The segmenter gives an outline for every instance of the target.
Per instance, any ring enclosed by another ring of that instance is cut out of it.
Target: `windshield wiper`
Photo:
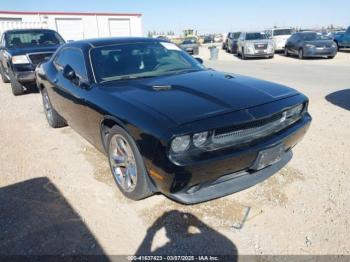
[[[156,77],[154,76],[140,76],[130,75],[127,75],[113,79],[100,81],[102,82],[99,83],[104,83],[114,81],[128,80],[135,79],[142,79]]]

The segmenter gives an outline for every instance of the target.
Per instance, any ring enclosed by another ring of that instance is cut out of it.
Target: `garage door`
[[[114,37],[123,36],[129,36],[131,35],[130,26],[130,19],[109,19],[109,26],[110,36]]]
[[[57,30],[62,36],[66,41],[73,40],[75,41],[78,40],[84,39],[84,29],[82,19],[56,19],[56,24]]]

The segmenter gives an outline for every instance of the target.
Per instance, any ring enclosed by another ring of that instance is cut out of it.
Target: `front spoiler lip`
[[[186,204],[195,204],[211,200],[229,195],[243,190],[253,186],[261,182],[270,177],[276,173],[280,170],[291,160],[293,155],[291,149],[284,154],[282,159],[278,162],[261,170],[254,172],[249,172],[247,171],[238,176],[232,178],[223,182],[211,185],[199,190],[194,193],[181,192],[167,195],[172,199],[181,203]]]

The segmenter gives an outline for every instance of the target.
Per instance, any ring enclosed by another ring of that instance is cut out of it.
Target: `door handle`
[[[54,82],[55,84],[58,82],[58,78],[56,78],[53,80],[53,84]]]

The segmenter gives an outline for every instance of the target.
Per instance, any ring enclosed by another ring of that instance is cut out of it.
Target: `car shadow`
[[[305,57],[301,60],[313,61],[324,60],[328,60],[328,58],[322,57]],[[287,56],[283,53],[277,53],[279,54],[275,54],[286,58],[291,58],[296,60],[300,60],[298,56],[299,55],[293,55],[295,54],[291,55],[291,54],[288,56]]]
[[[341,49],[337,51],[340,53],[350,53],[350,49]]]
[[[223,255],[230,256],[230,261],[237,261],[238,251],[235,245],[228,238],[211,228],[192,214],[182,212],[175,210],[173,210],[165,213],[153,223],[153,225],[147,230],[147,234],[138,249],[135,255],[216,255]],[[164,228],[165,230],[166,236],[169,240],[163,246],[159,247],[152,251],[152,243],[157,232]]]
[[[329,94],[325,97],[327,101],[335,105],[347,110],[350,110],[350,89],[345,89],[343,90],[337,91],[333,93]]]
[[[31,84],[29,85],[25,85],[25,94],[38,93],[39,93],[39,89],[36,84]]]
[[[104,261],[108,261],[101,246],[87,227],[80,216],[78,215],[48,178],[43,177],[29,180],[8,186],[0,188],[0,255],[4,256],[19,255],[27,256],[32,255],[96,255]]]

